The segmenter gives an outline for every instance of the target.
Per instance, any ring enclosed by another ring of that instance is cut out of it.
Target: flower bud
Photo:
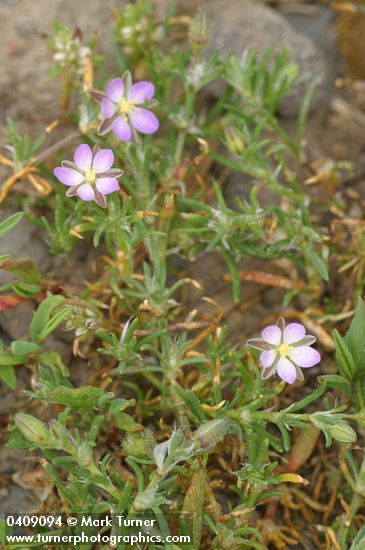
[[[157,488],[152,488],[154,489],[146,489],[135,498],[133,506],[136,511],[143,511],[147,509],[152,508],[154,504]]]
[[[339,423],[339,424],[331,426],[326,426],[326,430],[329,435],[336,440],[340,442],[347,443],[354,443],[357,439],[356,433],[352,427],[344,422]]]
[[[155,444],[153,434],[150,429],[146,428],[143,432],[129,432],[123,442],[122,445],[125,452],[132,457],[141,458],[153,458],[153,451]]]
[[[54,440],[61,440],[62,438],[63,433],[62,426],[58,423],[56,419],[52,419],[49,421],[50,435],[53,439]]]
[[[245,148],[245,143],[242,134],[236,129],[232,127],[227,127],[225,130],[225,139],[226,145],[228,149],[232,154],[236,155],[240,155],[244,152]]]
[[[239,415],[239,416],[241,423],[245,425],[245,426],[249,426],[252,420],[252,416],[250,411],[246,409],[242,409]]]
[[[90,466],[94,463],[93,459],[92,448],[85,442],[83,442],[78,448],[78,464],[82,467],[86,467],[86,468]]]
[[[45,425],[41,421],[30,415],[23,413],[19,413],[15,415],[15,423],[17,427],[27,440],[33,443],[43,444],[47,444],[49,439],[49,432]]]
[[[199,51],[205,48],[208,44],[210,36],[210,31],[208,22],[205,13],[200,10],[195,16],[192,21],[189,30],[189,34],[190,44],[193,50]]]
[[[365,427],[365,409],[362,409],[355,415],[354,416],[357,422],[360,426]]]
[[[195,435],[195,438],[199,445],[204,449],[217,445],[225,436],[231,424],[230,420],[226,418],[219,418],[207,422],[201,426],[200,426]]]

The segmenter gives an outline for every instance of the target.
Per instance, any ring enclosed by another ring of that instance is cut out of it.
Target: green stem
[[[51,155],[52,155],[60,149],[64,147],[71,141],[77,138],[81,135],[81,131],[75,131],[70,134],[64,138],[63,138],[48,148],[41,152],[33,159],[32,159],[31,163],[35,165],[41,163]]]
[[[174,164],[177,165],[181,160],[187,132],[187,128],[180,128],[179,130],[175,148],[174,159]],[[193,88],[189,87],[186,94],[185,101],[185,114],[186,120],[190,120],[194,112],[195,93]]]
[[[358,378],[355,383],[356,394],[357,400],[358,401],[357,406],[358,410],[361,410],[365,408],[364,400],[363,396],[362,387],[362,380],[359,378]]]
[[[282,411],[276,412],[253,411],[246,407],[244,407],[235,411],[228,411],[224,414],[229,418],[243,424],[243,425],[247,425],[247,416],[251,419],[262,420],[274,423],[278,421],[283,419],[283,415]],[[286,413],[286,420],[290,420],[291,417],[294,420],[309,421],[310,417],[310,414],[302,413],[292,413],[294,414]]]
[[[164,385],[155,375],[150,372],[146,371],[144,371],[144,377],[162,393],[163,393],[164,389]]]
[[[186,134],[186,129],[180,129],[178,133],[178,137],[177,137],[174,155],[174,164],[177,165],[181,160],[183,150],[185,142]]]
[[[350,506],[350,517],[349,519],[348,514],[344,515],[341,522],[341,526],[339,532],[339,536],[340,548],[344,550],[347,546],[346,547],[346,543],[348,535],[351,525],[352,521],[358,510],[363,504],[364,500],[362,496],[357,493],[354,493]]]
[[[118,488],[113,485],[113,483],[108,480],[109,481],[95,481],[95,484],[102,489],[107,492],[117,500],[120,500],[122,493]],[[99,469],[93,464],[92,464],[87,468],[91,474],[99,477],[102,475]]]
[[[124,275],[131,275],[133,272],[132,258],[130,246],[128,239],[125,238],[123,230],[116,227],[112,228],[112,235],[115,243],[118,250],[122,252],[124,257]],[[108,203],[108,214],[113,221],[114,217],[114,208],[112,203]]]
[[[136,148],[137,156],[137,166],[129,154],[129,160],[134,174],[136,187],[138,191],[138,195],[142,202],[144,208],[146,208],[151,198],[151,193],[149,176],[149,172],[145,170],[144,162],[145,152],[142,139],[141,139],[136,130],[132,126],[132,130],[133,140]]]
[[[275,397],[279,395],[285,388],[286,384],[282,381],[277,384],[272,390],[268,391],[265,393],[258,396],[258,398],[251,402],[247,407],[248,410],[257,410],[273,399]]]
[[[141,495],[145,494],[152,490],[155,490],[162,479],[163,479],[164,475],[159,473],[156,469],[152,474],[151,477],[150,481],[146,487],[143,492],[136,496],[136,497],[133,502],[128,515],[128,518],[134,514],[137,514],[141,512],[140,505],[138,502],[140,499]]]

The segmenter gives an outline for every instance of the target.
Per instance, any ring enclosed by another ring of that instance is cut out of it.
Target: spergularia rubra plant
[[[101,109],[104,119],[100,125],[98,131],[99,135],[103,135],[112,130],[119,140],[129,142],[132,138],[133,134],[137,131],[143,134],[153,134],[159,129],[159,122],[155,115],[149,110],[143,107],[152,106],[150,101],[153,97],[155,92],[155,88],[153,84],[147,81],[141,81],[132,85],[130,74],[128,72],[124,78],[115,78],[111,80],[107,86],[105,94],[101,92],[95,91],[91,92],[92,97],[101,102]]]
[[[112,150],[108,149],[93,150],[86,144],[81,144],[77,148],[74,154],[74,162],[64,160],[61,167],[54,168],[54,174],[60,182],[70,187],[65,194],[68,196],[73,196],[77,194],[83,201],[90,201],[94,200],[98,205],[104,208],[106,205],[105,196],[115,191],[119,190],[119,184],[117,179],[123,174],[122,170],[113,168],[114,156]]]
[[[291,323],[286,326],[284,318],[280,317],[275,325],[271,325],[265,328],[261,334],[261,338],[252,339],[248,340],[247,344],[252,347],[261,350],[260,362],[263,367],[262,377],[265,379],[277,373],[281,379],[290,384],[292,384],[296,379],[300,380],[304,379],[301,368],[309,368],[314,366],[320,362],[321,358],[319,352],[310,346],[316,341],[316,336],[306,335],[306,328],[301,323]]]
[[[17,371],[23,380],[2,421],[2,437],[9,423],[9,446],[38,453],[43,484],[54,488],[42,508],[58,509],[60,518],[76,511],[84,517],[103,518],[69,539],[65,546],[92,545],[97,538],[102,548],[131,546],[133,536],[122,519],[138,516],[153,526],[153,541],[145,528],[136,538],[145,548],[169,541],[176,548],[263,548],[286,545],[288,531],[287,502],[277,497],[278,492],[292,496],[308,514],[290,509],[290,537],[302,547],[320,549],[330,539],[342,550],[361,546],[365,466],[355,427],[363,437],[365,422],[365,302],[357,296],[365,293],[364,277],[358,259],[365,205],[346,191],[345,163],[330,162],[328,177],[338,183],[335,194],[301,181],[319,183],[322,164],[312,160],[316,143],[307,152],[305,124],[317,78],[304,94],[295,136],[277,115],[303,84],[297,67],[284,51],[273,58],[269,51],[226,57],[217,40],[205,51],[215,30],[201,10],[186,29],[187,18],[175,17],[173,8],[155,21],[153,1],[136,0],[117,11],[106,65],[95,36],[85,45],[81,31],[56,25],[52,45],[61,86],[62,135],[43,150],[44,135],[58,133],[56,121],[36,140],[21,134],[9,118],[7,155],[0,155],[0,162],[10,174],[0,185],[0,205],[15,185],[15,194],[8,208],[23,204],[25,209],[0,222],[0,273],[7,274],[0,293],[0,325],[6,329],[14,305],[14,320],[34,309],[28,325],[10,327],[14,342],[0,341],[0,381],[15,389]],[[257,350],[257,366],[238,338],[243,316],[251,335],[260,309],[271,315],[281,301],[320,336],[326,368],[311,369],[310,384],[294,384],[322,359],[304,325],[280,318],[247,343]],[[10,240],[1,240],[26,215],[40,232],[38,238],[50,245],[50,258],[42,250],[40,270],[29,259],[19,260]],[[24,527],[9,511],[4,534],[11,547]],[[40,546],[53,546],[47,524],[29,525]],[[155,85],[165,119],[157,137]],[[117,511],[124,514],[116,530],[101,529]],[[310,506],[307,487],[301,495],[299,486],[310,483],[319,506]],[[56,522],[64,541],[72,531]],[[60,153],[77,139],[72,155]],[[262,189],[269,191],[272,200],[266,201]],[[144,80],[133,84],[131,73]],[[230,281],[233,301],[227,296]],[[91,89],[101,81],[101,91]],[[336,474],[336,455],[341,460]]]

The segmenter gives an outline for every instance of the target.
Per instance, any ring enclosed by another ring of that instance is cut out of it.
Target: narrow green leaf
[[[40,286],[39,285],[20,281],[19,282],[15,282],[11,283],[11,287],[18,295],[23,297],[26,298],[31,298],[39,294],[41,290]]]
[[[356,536],[350,548],[350,550],[363,550],[365,547],[365,526],[363,526],[359,531]]]
[[[10,258],[10,254],[3,254],[5,255],[1,255],[0,258],[0,265],[6,261]]]
[[[0,369],[0,379],[6,384],[13,390],[16,389],[17,385],[16,375],[15,370],[13,366],[2,366]]]
[[[306,255],[308,259],[314,268],[321,276],[324,280],[328,281],[329,279],[329,275],[327,267],[325,263],[319,255],[312,249],[308,248],[306,251]]]
[[[337,375],[323,375],[317,378],[320,382],[324,382],[328,385],[326,386],[332,387],[341,391],[346,395],[350,395],[349,394],[351,390],[351,384],[348,379],[343,376]]]
[[[12,274],[20,279],[20,281],[31,284],[39,284],[42,278],[40,273],[31,260],[19,260],[12,262],[8,262],[2,269]]]
[[[312,99],[315,91],[319,84],[322,77],[317,77],[310,83],[306,91],[300,108],[297,127],[297,146],[299,151],[303,156],[303,148],[304,134],[307,120],[311,104]]]
[[[84,386],[80,388],[72,388],[62,385],[53,389],[47,397],[50,402],[77,409],[91,409],[98,406],[99,400],[105,393],[102,389],[92,386]]]
[[[6,520],[2,518],[0,518],[0,542],[4,545],[3,548],[6,548],[7,544],[7,535],[12,535],[14,531],[13,527],[8,526]]]
[[[14,355],[26,355],[39,350],[40,346],[37,344],[32,342],[18,341],[13,341],[11,345],[11,349]]]
[[[136,423],[132,416],[128,415],[127,413],[121,412],[114,415],[114,421],[117,428],[122,429],[128,432],[135,432],[140,430],[140,425]]]
[[[206,486],[205,469],[201,466],[194,474],[189,488],[188,489],[185,496],[182,510],[183,530],[184,534],[189,534],[192,540],[194,548],[200,548],[202,533],[203,521],[203,511],[205,490]]]
[[[46,298],[40,305],[34,315],[30,327],[30,335],[32,340],[35,340],[46,326],[50,318],[51,313],[54,308],[58,306],[64,301],[64,297],[59,295],[53,295]]]
[[[234,301],[237,302],[239,301],[241,294],[241,283],[238,268],[236,263],[228,253],[223,252],[223,256],[229,270],[231,276],[232,282],[232,293]]]
[[[184,401],[187,408],[187,412],[191,415],[192,419],[198,424],[206,420],[205,414],[202,408],[199,400],[195,394],[190,391],[183,389],[177,382],[173,382],[172,385],[173,389],[178,395]]]
[[[336,328],[333,332],[333,337],[335,345],[336,352],[336,356],[339,364],[339,369],[341,376],[344,376],[347,380],[351,381],[356,373],[356,368],[354,360],[344,339],[340,335]]]
[[[6,351],[0,351],[0,367],[2,367],[12,365],[19,365],[24,363],[28,360],[26,355],[22,356],[15,356]]]
[[[365,373],[365,351],[364,353],[365,345],[365,303],[359,296],[354,316],[349,329],[344,339],[349,351],[353,358],[357,373]]]
[[[130,400],[120,399],[114,399],[111,404],[109,408],[109,410],[110,414],[115,415],[121,412],[125,409],[135,405],[135,403],[136,403],[134,399]]]
[[[320,398],[325,391],[326,389],[326,384],[320,384],[316,389],[308,395],[304,397],[304,398],[297,402],[294,402],[292,405],[287,408],[285,412],[290,413],[296,412],[307,407],[314,401]]]
[[[7,234],[10,231],[18,224],[23,217],[23,212],[19,212],[14,214],[2,222],[0,224],[0,238]]]
[[[70,312],[69,308],[64,308],[57,312],[46,324],[46,325],[38,336],[37,341],[42,342],[61,324],[68,316]]]

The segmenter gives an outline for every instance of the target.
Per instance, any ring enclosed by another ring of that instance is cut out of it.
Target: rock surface
[[[31,258],[34,263],[42,272],[46,272],[50,265],[51,259],[46,242],[42,240],[39,234],[39,230],[27,220],[24,217],[10,232],[1,238],[0,243],[0,254],[10,254],[13,261],[22,259]],[[14,277],[5,271],[0,270],[0,284],[4,284]],[[15,213],[12,210],[1,207],[0,222]]]
[[[100,49],[106,53],[110,48],[109,31],[113,24],[113,13],[117,8],[121,9],[126,1],[116,0],[90,0],[86,2],[70,0],[38,0],[34,2],[27,0],[1,0],[0,5],[1,37],[0,62],[2,69],[0,73],[0,125],[5,126],[5,117],[10,116],[18,122],[21,130],[35,135],[62,113],[59,107],[59,79],[50,80],[48,76],[53,66],[52,55],[46,38],[52,34],[52,21],[57,21],[73,29],[77,27],[84,31],[85,41],[90,40],[94,32],[98,32]]]
[[[322,49],[309,38],[294,28],[281,14],[254,0],[203,0],[199,1],[183,0],[178,3],[179,11],[192,14],[202,7],[207,15],[212,26],[212,43],[211,50],[217,50],[223,59],[232,54],[240,58],[247,49],[255,49],[260,56],[270,47],[275,55],[285,49],[300,69],[300,78],[298,84],[290,95],[283,100],[279,112],[284,116],[294,116],[298,113],[306,87],[316,78],[320,76],[321,80],[311,106],[313,110],[326,107],[327,98],[331,83],[331,73],[330,66]],[[216,96],[220,96],[226,84],[222,81],[210,87],[210,92]],[[161,17],[165,11],[164,1],[156,0],[156,8]]]

